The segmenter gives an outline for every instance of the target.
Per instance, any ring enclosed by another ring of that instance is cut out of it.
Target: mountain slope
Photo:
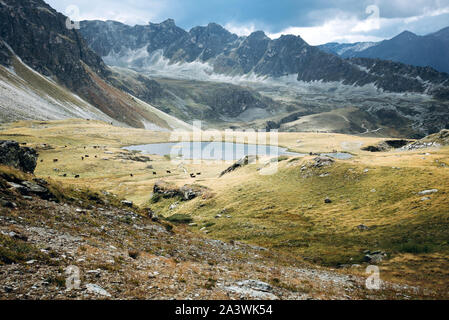
[[[368,42],[346,43],[339,43],[334,42],[321,45],[318,46],[321,50],[326,52],[338,55],[344,58],[351,58],[357,56],[357,53],[377,45],[379,43],[373,42]]]
[[[350,50],[346,51],[342,48],[347,48],[353,46],[357,46],[357,44],[346,44],[336,45],[331,43],[319,47],[323,50],[332,51],[338,54],[344,58],[358,57],[373,58],[377,58],[385,60],[389,60],[422,67],[429,66],[441,72],[445,72],[449,73],[449,61],[447,58],[449,55],[449,27],[434,33],[423,36],[419,36],[409,31],[405,31],[391,39],[380,42],[363,50],[353,51]]]
[[[68,118],[84,118],[95,119],[110,122],[115,120],[72,93],[70,91],[38,73],[27,66],[17,57],[10,58],[11,64],[11,68],[6,68],[0,65],[0,122],[9,122],[19,120],[24,120],[35,119],[44,120]],[[117,125],[125,125],[120,123],[116,122]]]
[[[129,95],[115,88],[109,84],[107,79],[111,73],[100,57],[88,48],[79,32],[66,27],[66,17],[53,9],[41,0],[24,1],[16,0],[5,0],[0,3],[0,64],[11,69],[16,58],[20,59],[25,64],[40,74],[65,87],[85,101],[83,105],[91,105],[99,110],[95,112],[102,115],[102,119],[114,119],[129,126],[144,128],[160,128],[166,130],[170,130],[174,128],[158,115],[152,107],[137,101]],[[174,123],[176,127],[189,128],[186,124],[164,115],[168,119]],[[61,116],[83,115],[73,111],[59,111]],[[38,111],[35,118],[40,118],[47,110]],[[57,111],[53,116],[59,116]],[[22,112],[18,109],[17,114]],[[60,106],[64,109],[65,105]]]
[[[372,73],[363,66],[358,64],[358,60],[350,62],[309,45],[300,36],[285,35],[271,41],[262,31],[255,32],[247,37],[237,37],[215,23],[204,27],[197,27],[187,32],[176,26],[173,20],[167,20],[160,24],[152,24],[131,27],[114,21],[82,21],[80,30],[90,47],[103,57],[108,64],[150,72],[165,69],[175,72],[184,72],[188,76],[197,73],[206,78],[216,74],[232,77],[246,75],[278,78],[290,75],[297,75],[297,80],[308,82],[316,81],[329,82],[340,82],[346,85],[362,86],[373,83],[380,89],[393,92],[413,92],[433,94],[441,85],[447,86],[446,81],[435,80],[443,77],[449,80],[449,75],[434,76],[424,83],[412,80],[409,74],[395,73],[395,77],[390,77],[387,84],[382,75]],[[388,73],[394,73],[396,66],[391,69],[384,70]],[[411,74],[418,71],[411,70]]]

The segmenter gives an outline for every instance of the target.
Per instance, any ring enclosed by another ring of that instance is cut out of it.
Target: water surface
[[[250,144],[246,144],[227,142],[170,142],[168,143],[157,143],[131,146],[123,148],[130,151],[138,151],[148,155],[158,155],[162,156],[169,155],[172,157],[193,160],[201,159],[204,160],[223,160],[227,161],[240,159],[247,155],[252,155],[276,157],[284,155],[289,156],[305,156],[306,154],[287,151],[287,148],[275,146]],[[352,158],[352,155],[345,153],[326,153],[322,155],[344,160]]]

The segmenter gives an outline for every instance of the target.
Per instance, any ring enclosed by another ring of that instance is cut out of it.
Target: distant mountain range
[[[375,58],[394,61],[412,65],[425,67],[429,66],[441,72],[449,73],[449,26],[437,32],[423,36],[419,36],[409,31],[405,31],[391,39],[380,42],[365,42],[350,44],[329,43],[318,47],[326,52],[336,54],[344,58],[360,57],[369,58]]]
[[[346,59],[309,45],[300,36],[286,35],[272,40],[259,30],[246,37],[240,37],[213,23],[186,31],[179,27],[170,19],[158,24],[130,26],[114,21],[83,21],[80,30],[67,29],[65,16],[57,12],[41,0],[0,0],[0,122],[34,119],[38,120],[72,118],[98,119],[119,125],[158,130],[191,129],[191,120],[202,120],[205,127],[245,129],[278,129],[282,131],[313,131],[394,136],[420,137],[449,126],[449,75],[428,67],[419,67],[385,60],[355,57]],[[358,44],[350,50],[361,50],[368,45]]]
[[[115,21],[81,21],[81,32],[90,47],[110,64],[139,69],[144,69],[159,61],[158,54],[168,61],[167,64],[201,62],[211,67],[210,72],[231,76],[252,74],[258,76],[280,77],[294,75],[298,81],[340,82],[346,85],[362,86],[372,84],[383,90],[393,92],[412,92],[437,94],[448,89],[449,83],[449,75],[440,73],[430,68],[420,68],[407,66],[400,64],[376,64],[375,60],[357,59],[348,61],[309,45],[300,36],[284,35],[273,41],[260,30],[246,37],[239,37],[214,23],[204,26],[193,28],[188,32],[178,27],[171,18],[159,24],[129,26]],[[366,65],[377,65],[374,72]]]

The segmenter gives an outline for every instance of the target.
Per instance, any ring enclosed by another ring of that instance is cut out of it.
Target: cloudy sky
[[[46,0],[52,7],[76,20],[96,19],[105,20],[115,20],[132,25],[152,22],[157,23],[169,18],[175,19],[177,25],[187,30],[195,26],[215,22],[224,26],[229,30],[240,35],[246,35],[257,30],[263,30],[273,39],[283,34],[292,34],[299,35],[312,45],[334,42],[376,41],[392,37],[405,30],[422,35],[437,31],[449,25],[449,0],[94,0]]]

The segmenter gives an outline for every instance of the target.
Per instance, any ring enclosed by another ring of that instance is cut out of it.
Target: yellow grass
[[[154,132],[137,129],[113,127],[101,122],[80,120],[66,120],[47,122],[21,122],[2,126],[0,133],[0,139],[13,139],[39,148],[40,160],[35,175],[53,179],[69,185],[114,193],[144,207],[149,206],[160,215],[169,216],[177,213],[191,215],[198,226],[188,228],[200,233],[205,232],[201,228],[206,227],[210,237],[228,240],[237,240],[263,246],[276,248],[315,263],[334,267],[341,264],[361,264],[364,250],[381,250],[388,253],[389,259],[381,265],[382,276],[409,284],[428,285],[439,289],[448,288],[449,259],[449,168],[440,166],[444,163],[449,164],[449,148],[398,152],[370,153],[359,150],[363,146],[379,143],[383,139],[323,133],[279,133],[279,145],[301,153],[343,151],[353,153],[354,159],[338,162],[333,166],[319,169],[311,168],[301,171],[301,167],[313,161],[313,156],[295,159],[291,157],[279,163],[277,174],[264,176],[258,171],[267,159],[218,178],[219,173],[228,167],[230,163],[206,161],[200,164],[184,163],[183,167],[189,172],[202,172],[201,176],[193,179],[174,163],[162,156],[151,156],[153,161],[146,163],[120,159],[121,147],[129,145],[170,141],[170,133]],[[208,187],[214,197],[182,202],[173,210],[168,209],[177,199],[163,200],[155,204],[150,202],[153,185],[159,179],[179,185],[195,183]],[[435,188],[440,192],[430,195],[430,201],[421,201],[420,191]],[[362,223],[371,230],[361,232],[356,227]],[[44,150],[39,146],[45,142],[55,149]],[[230,140],[241,138],[245,133],[236,133]],[[332,200],[331,204],[323,203],[326,196]],[[82,162],[81,156],[90,155]],[[75,179],[74,174],[79,174],[81,179]]]

